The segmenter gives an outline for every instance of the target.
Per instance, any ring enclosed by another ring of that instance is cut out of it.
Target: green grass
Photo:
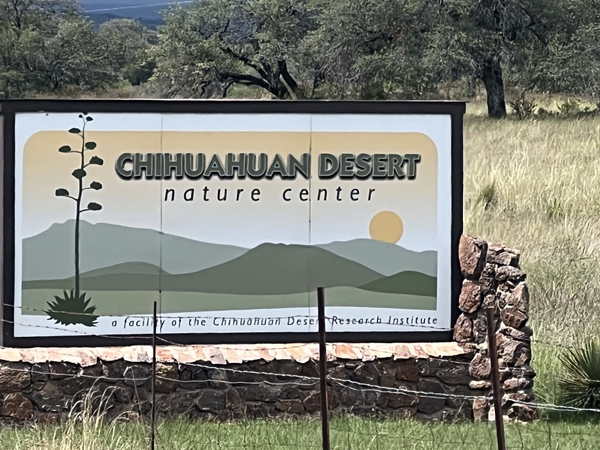
[[[158,425],[156,449],[200,450],[223,449],[250,450],[319,449],[321,444],[320,421],[313,419],[299,420],[242,421],[224,423],[201,421],[190,422],[180,421],[163,422]],[[335,450],[393,450],[397,449],[432,450],[454,450],[495,448],[495,433],[493,424],[480,424],[464,423],[448,425],[444,424],[423,423],[411,420],[400,421],[348,418],[337,418],[331,422],[331,448]],[[147,450],[149,441],[149,427],[145,424],[122,424],[98,428],[91,424],[57,427],[53,426],[28,429],[5,429],[0,434],[0,448],[15,450],[43,449],[48,450]],[[551,424],[542,421],[529,424],[506,424],[506,431],[508,449],[548,450],[553,449],[576,450],[597,448],[600,425],[593,423],[566,422]]]

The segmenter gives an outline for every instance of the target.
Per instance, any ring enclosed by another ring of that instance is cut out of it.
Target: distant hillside
[[[338,241],[318,246],[339,256],[359,263],[373,270],[386,276],[390,276],[405,271],[414,271],[423,273],[432,276],[437,276],[437,255],[436,251],[415,252],[404,248],[396,244],[392,244],[370,239],[358,239],[349,241]]]
[[[161,11],[162,11],[177,3],[184,4],[189,3],[189,1],[149,0],[80,0],[83,12],[87,16],[98,25],[109,20],[117,18],[123,18],[136,19],[148,27],[155,27],[163,23]]]
[[[142,25],[150,29],[155,29],[160,26],[164,24],[163,18],[159,15],[155,18],[151,18],[135,16],[130,17],[107,13],[108,14],[96,13],[87,13],[86,16],[96,25],[100,25],[111,20],[116,19],[131,19],[139,21]]]
[[[141,229],[110,224],[91,224],[82,220],[80,227],[80,240],[81,255],[80,268],[82,273],[126,263],[145,263],[155,266],[162,266],[166,272],[173,274],[194,272],[226,262],[238,257],[248,250],[243,248],[234,246],[205,243],[148,229]],[[23,277],[24,281],[39,280],[57,280],[71,278],[74,274],[74,221],[70,220],[62,224],[54,224],[47,230],[23,241]]]

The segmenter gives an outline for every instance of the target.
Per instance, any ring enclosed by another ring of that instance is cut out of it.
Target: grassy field
[[[599,333],[597,325],[600,314],[600,305],[596,299],[600,285],[600,247],[600,128],[600,119],[525,121],[496,121],[467,117],[465,132],[466,156],[465,186],[466,198],[465,229],[469,233],[519,249],[523,253],[522,266],[529,276],[529,282],[532,289],[531,316],[537,339],[568,344],[579,344],[583,337]]]
[[[289,421],[279,420],[223,423],[209,422],[188,422],[178,421],[161,423],[157,431],[156,449],[199,450],[248,450],[321,449],[320,421],[316,420]],[[350,418],[332,420],[331,429],[331,448],[335,450],[398,450],[402,449],[423,450],[475,450],[495,448],[496,440],[493,424],[427,424],[411,421],[381,421]],[[36,428],[32,430],[6,430],[0,434],[0,448],[14,450],[42,449],[47,450],[148,450],[149,432],[147,425],[137,424],[122,424],[102,428],[96,421],[77,426],[58,428],[54,427]],[[600,426],[589,423],[564,423],[550,425],[545,421],[529,424],[507,424],[506,434],[508,449],[546,450],[551,449],[580,450],[597,448]]]
[[[600,335],[600,302],[597,297],[600,290],[600,173],[600,118],[491,121],[477,115],[480,109],[476,104],[472,114],[467,114],[465,128],[465,229],[468,233],[518,249],[522,252],[522,266],[526,272],[531,290],[531,324],[534,330],[533,364],[539,374],[535,384],[538,400],[557,403],[556,376],[560,369],[557,356],[563,349],[552,344],[578,346],[591,337]]]

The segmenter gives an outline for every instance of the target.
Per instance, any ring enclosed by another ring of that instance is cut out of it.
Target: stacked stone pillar
[[[530,406],[514,402],[530,402],[534,400],[533,389],[533,380],[535,373],[530,365],[531,357],[531,339],[533,332],[527,325],[529,317],[529,294],[526,282],[526,275],[519,267],[520,253],[515,250],[493,244],[464,235],[460,240],[459,257],[464,280],[459,301],[461,313],[456,323],[454,336],[456,341],[465,348],[475,352],[469,368],[471,378],[470,387],[487,394],[491,393],[489,350],[486,342],[487,330],[486,309],[492,309],[494,313],[500,372],[500,379],[504,393],[502,414],[514,419],[531,420],[536,417],[536,410]],[[495,414],[490,402],[483,399],[476,399],[473,404],[474,420],[486,420]]]

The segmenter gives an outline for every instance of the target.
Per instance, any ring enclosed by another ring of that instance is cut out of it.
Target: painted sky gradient
[[[436,249],[431,245],[436,233],[437,152],[432,141],[421,133],[329,133],[285,132],[90,132],[86,138],[97,143],[96,149],[88,154],[101,156],[105,161],[104,166],[89,166],[86,181],[100,181],[103,185],[102,191],[85,191],[85,202],[94,201],[103,205],[103,211],[84,213],[84,219],[93,223],[101,222],[153,229],[202,241],[236,245],[251,248],[263,242],[315,244],[369,237],[368,228],[371,218],[380,211],[389,210],[399,214],[405,225],[405,233],[399,244],[414,250]],[[304,152],[312,152],[312,180],[298,177],[294,180],[218,180],[124,180],[118,177],[114,168],[117,157],[125,152],[161,153],[191,152],[216,153],[223,157],[227,153],[262,153],[300,156]],[[23,237],[39,234],[53,223],[61,223],[74,217],[74,202],[54,195],[55,189],[64,188],[74,193],[78,182],[70,175],[78,163],[78,155],[58,153],[61,145],[81,146],[79,138],[65,132],[47,131],[35,134],[27,142],[24,152],[23,205]],[[322,180],[317,178],[318,153],[421,153],[416,180]],[[229,202],[217,202],[215,195],[218,188],[228,188]],[[161,202],[165,189],[176,189],[176,202]],[[195,187],[195,202],[182,201],[183,191]],[[303,188],[312,192],[312,202],[303,202],[297,197]],[[328,201],[315,201],[318,189],[328,189]],[[252,202],[249,194],[255,187],[261,190],[260,202]],[[355,202],[349,198],[349,191],[355,188],[360,190],[359,200]],[[202,200],[202,190],[206,185],[210,190],[208,203]],[[283,201],[282,192],[291,187],[290,202]],[[335,201],[336,187],[342,187],[342,202]],[[244,189],[239,201],[232,201],[238,189]],[[375,189],[371,202],[367,200],[369,189]]]

